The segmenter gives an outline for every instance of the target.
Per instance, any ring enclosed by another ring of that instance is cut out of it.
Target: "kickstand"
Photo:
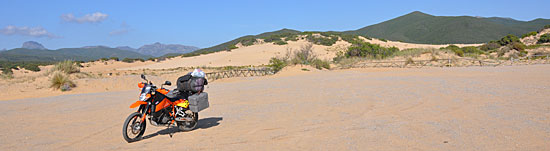
[[[173,134],[170,130],[169,134],[170,138],[172,138]],[[171,122],[167,127],[169,129],[172,124]]]

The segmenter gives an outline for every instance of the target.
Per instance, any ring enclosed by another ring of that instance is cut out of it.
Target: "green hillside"
[[[466,16],[434,16],[417,11],[377,24],[368,26],[357,30],[347,31],[343,33],[361,35],[377,38],[414,43],[438,44],[459,43],[482,43],[497,39],[508,34],[513,34],[519,36],[526,33],[540,29],[545,25],[550,24],[550,19],[538,19],[530,21],[519,21],[507,18],[491,17],[493,18],[486,18]]]
[[[0,52],[0,61],[19,62],[51,62],[67,60],[84,61],[96,60],[102,58],[118,57],[119,58],[141,58],[145,59],[153,56],[139,54],[139,53],[127,50],[123,50],[114,48],[103,47],[99,46],[100,47],[82,48],[64,48],[56,50],[46,50],[32,49],[18,48]]]

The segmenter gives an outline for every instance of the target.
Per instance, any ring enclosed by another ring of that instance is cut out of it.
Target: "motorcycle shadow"
[[[221,123],[218,122],[223,120],[223,117],[208,117],[210,118],[199,119],[198,124],[196,129],[207,129],[212,127],[217,126]],[[150,138],[160,135],[174,134],[176,133],[183,132],[178,127],[172,126],[169,128],[167,128],[145,136],[143,136],[141,140],[149,139]]]

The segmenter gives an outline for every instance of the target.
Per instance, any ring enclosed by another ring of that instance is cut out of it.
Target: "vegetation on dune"
[[[309,65],[318,69],[330,69],[330,62],[325,60],[320,59],[313,53],[312,44],[306,44],[296,51],[288,51],[286,55],[285,56],[280,58],[274,57],[270,59],[270,63],[268,66],[272,68],[276,73],[288,65],[299,65],[297,64],[305,65]]]
[[[351,46],[350,46],[346,52],[340,53],[337,56],[337,58],[347,57],[345,58],[354,57],[362,57],[376,59],[383,59],[388,57],[393,56],[394,53],[399,51],[399,49],[395,47],[386,48],[388,47],[383,47],[377,44],[373,44],[366,42],[358,40],[354,41],[353,41]]]
[[[550,34],[544,34],[545,35],[541,35],[540,39],[536,42],[539,44],[544,43],[549,43],[550,41]]]
[[[51,83],[50,87],[56,89],[56,90],[59,89],[62,91],[67,91],[76,86],[73,81],[70,80],[69,76],[65,73],[61,71],[56,71],[54,72],[53,73],[51,79],[50,78]]]
[[[535,36],[538,32],[534,31],[532,32],[530,32],[526,34],[522,35],[521,39],[522,38],[523,38],[531,36]]]
[[[143,62],[146,60],[139,58],[124,58],[122,61],[122,62],[131,63],[138,61]]]
[[[65,60],[67,61],[63,61],[56,64],[55,65],[52,70],[53,72],[58,71],[68,74],[76,73],[80,72],[80,64],[74,61],[70,60]]]

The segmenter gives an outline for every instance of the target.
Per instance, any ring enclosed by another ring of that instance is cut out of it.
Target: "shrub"
[[[78,64],[75,62],[71,60],[65,60],[67,61],[63,61],[56,64],[55,65],[53,69],[53,71],[60,71],[67,74],[76,73],[80,72],[80,68]]]
[[[279,45],[284,45],[289,44],[285,41],[279,40],[280,41],[275,41],[274,44]]]
[[[281,41],[281,37],[280,39],[279,35],[272,35],[264,38],[264,42],[268,42]]]
[[[379,41],[387,42],[387,40],[382,38],[378,40],[381,40]]]
[[[526,34],[522,35],[521,39],[522,38],[523,38],[531,36],[534,36],[538,33],[535,31],[531,32],[530,32]]]
[[[307,44],[303,46],[298,51],[294,51],[290,59],[290,63],[295,65],[298,64],[310,65],[312,62],[317,56],[313,54],[312,44]]]
[[[537,43],[541,44],[542,43],[549,43],[550,41],[550,34],[546,33],[548,34],[541,35],[541,36]]]
[[[523,43],[519,42],[514,42],[512,43],[511,43],[509,47],[516,50],[521,51],[525,50],[526,47]]]
[[[253,45],[256,41],[257,43],[257,39],[253,37],[249,37],[251,38],[244,38],[239,41],[243,46],[248,46]]]
[[[312,65],[316,68],[320,70],[323,68],[328,69],[330,69],[330,62],[328,61],[324,61],[320,59],[315,59],[312,61]]]
[[[232,45],[228,47],[228,50],[237,49],[238,47],[234,45]]]
[[[406,66],[410,64],[415,64],[413,59],[409,57],[409,59],[408,57],[404,65],[405,66]]]
[[[292,34],[294,35],[288,35],[285,39],[285,40],[296,41],[298,40],[298,35]]]
[[[328,46],[333,46],[331,45],[335,44],[338,39],[339,38],[335,36],[327,37],[314,36],[311,34],[310,34],[306,36],[306,39],[310,42],[316,44]]]
[[[464,51],[460,49],[456,50],[454,50],[455,54],[461,57],[464,57]]]
[[[124,62],[128,63],[132,63],[136,60],[129,58],[125,58],[121,61]]]
[[[515,42],[520,42],[519,38],[517,36],[510,34],[508,34],[508,35],[502,38],[498,41],[501,46],[507,45],[512,43]]]
[[[550,25],[545,25],[543,29],[547,29],[550,28]]]
[[[56,89],[61,89],[61,91],[65,91],[70,90],[71,87],[75,87],[75,85],[69,78],[69,76],[64,73],[60,71],[55,71],[57,72],[54,72],[52,77],[50,80],[51,84],[50,87]]]
[[[387,47],[381,47],[380,45],[376,44],[371,44],[367,42],[359,41],[355,41],[348,49],[346,53],[345,52],[346,57],[367,57],[379,59],[382,59],[393,55],[394,53],[399,51],[399,49],[395,47],[385,48]]]
[[[281,59],[273,57],[274,58],[271,58],[269,62],[270,62],[268,66],[272,68],[273,69],[275,73],[280,71],[282,69],[287,66],[286,60]]]
[[[494,50],[499,48],[502,46],[498,43],[493,41],[494,42],[491,42],[484,44],[479,48],[484,51]]]

